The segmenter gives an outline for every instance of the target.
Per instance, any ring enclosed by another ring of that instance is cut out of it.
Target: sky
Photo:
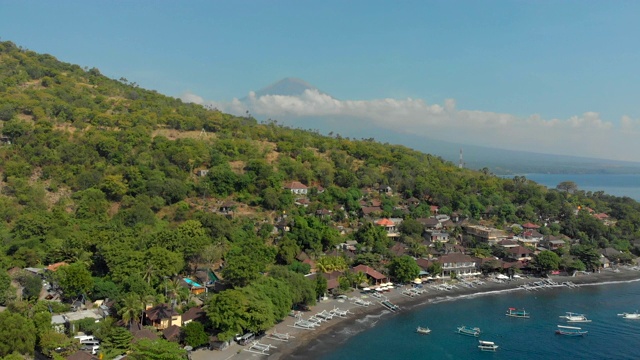
[[[48,53],[66,62],[97,68],[108,77],[125,79],[167,95],[214,106],[226,111],[241,113],[247,110],[260,119],[343,119],[358,127],[372,127],[455,142],[509,149],[634,161],[640,161],[640,109],[637,97],[640,92],[640,1],[375,1],[310,1],[246,0],[224,1],[26,1],[0,0],[0,39],[40,53]],[[256,91],[285,77],[301,78],[321,91],[309,90],[297,96],[249,96]]]

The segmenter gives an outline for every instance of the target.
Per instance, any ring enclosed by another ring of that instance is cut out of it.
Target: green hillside
[[[559,251],[560,268],[592,267],[590,260],[597,248],[613,247],[622,252],[620,262],[631,259],[638,249],[633,245],[639,234],[640,205],[632,200],[572,189],[549,190],[522,177],[504,180],[488,173],[461,169],[443,159],[401,146],[332,136],[282,127],[275,121],[259,123],[249,115],[240,118],[141,88],[125,79],[109,79],[96,70],[57,61],[54,57],[25,50],[9,42],[0,42],[0,125],[3,138],[0,147],[0,264],[4,270],[0,276],[0,302],[11,310],[0,314],[26,329],[35,326],[21,348],[3,347],[0,335],[0,356],[7,356],[9,349],[26,354],[37,350],[51,357],[56,346],[75,351],[67,337],[57,337],[44,318],[50,305],[37,300],[42,284],[20,268],[41,268],[61,262],[69,264],[46,274],[48,283],[59,290],[63,305],[77,299],[116,299],[112,315],[127,325],[139,320],[144,304],[175,303],[181,313],[194,305],[194,297],[179,281],[209,268],[224,279],[225,290],[202,297],[207,307],[206,332],[227,339],[244,330],[266,330],[288,314],[293,305],[312,304],[326,289],[326,281],[305,279],[310,266],[299,261],[301,252],[318,264],[319,271],[342,270],[351,265],[368,264],[399,280],[404,257],[397,257],[390,249],[396,242],[407,248],[412,275],[416,258],[434,255],[422,235],[422,224],[418,221],[434,214],[454,215],[468,224],[484,224],[511,232],[511,224],[536,223],[542,235],[568,239],[572,251]],[[115,341],[122,335],[115,321],[81,325],[102,338],[104,354],[108,359],[129,349],[143,353],[139,346]],[[462,221],[450,228],[451,241],[463,244],[471,255],[500,255],[501,250],[465,234]],[[403,218],[396,237],[390,237],[371,221],[380,218]],[[357,240],[355,258],[325,255],[347,240]],[[364,279],[347,273],[340,279],[342,288],[356,285]],[[308,187],[308,195],[297,195],[285,186],[295,181]],[[610,222],[603,222],[580,208],[608,214]],[[17,297],[14,286],[23,287],[23,299]],[[377,207],[372,217],[362,210]]]

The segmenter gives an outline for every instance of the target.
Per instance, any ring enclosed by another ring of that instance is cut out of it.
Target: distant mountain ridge
[[[320,93],[325,94],[316,87],[301,79],[293,77],[288,77],[283,79],[282,79],[255,92],[255,96],[258,97],[269,95],[298,96],[303,94],[307,90],[315,90]],[[240,100],[243,101],[247,99],[246,96]]]
[[[625,161],[612,160],[511,150],[451,142],[417,135],[404,133],[390,129],[367,126],[362,126],[359,120],[340,117],[290,117],[278,117],[279,123],[292,127],[315,130],[325,134],[331,133],[356,139],[373,138],[378,141],[398,144],[407,146],[416,150],[439,156],[458,165],[459,161],[460,148],[463,150],[463,166],[473,169],[488,168],[491,172],[502,175],[529,173],[573,173],[577,174],[596,173],[607,174],[634,173],[640,173],[640,163]],[[268,95],[300,96],[307,90],[315,90],[323,94],[327,94],[311,84],[299,78],[288,77],[278,81],[255,92],[256,97]],[[239,100],[246,103],[249,99],[245,97]]]

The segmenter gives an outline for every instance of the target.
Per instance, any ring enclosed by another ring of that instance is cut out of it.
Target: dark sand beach
[[[223,351],[198,350],[192,354],[192,359],[196,360],[213,359],[253,359],[257,358],[274,359],[311,359],[335,345],[348,340],[350,334],[344,334],[343,329],[352,328],[366,318],[374,319],[380,316],[394,316],[391,312],[378,303],[376,299],[367,294],[355,291],[348,295],[352,298],[360,298],[373,304],[367,307],[359,306],[348,300],[336,299],[321,301],[309,311],[301,315],[305,319],[324,310],[330,311],[335,308],[343,310],[349,310],[350,314],[345,318],[337,317],[323,323],[320,327],[313,330],[300,329],[293,327],[295,319],[291,316],[266,333],[289,333],[293,338],[288,341],[280,341],[266,337],[259,340],[261,344],[266,344],[274,346],[263,354],[251,352],[247,345],[243,347],[235,344]],[[486,279],[482,279],[485,283],[472,288],[460,286],[448,291],[431,289],[427,285],[428,292],[412,297],[402,295],[402,288],[397,288],[385,294],[392,303],[400,306],[402,312],[409,311],[413,308],[440,301],[448,301],[471,295],[479,296],[502,292],[507,296],[510,291],[526,291],[519,286],[543,280],[539,278],[519,278],[499,283]],[[610,270],[597,273],[583,274],[576,276],[550,276],[549,279],[557,283],[570,282],[579,286],[602,284],[640,280],[640,271],[620,268],[618,273]]]

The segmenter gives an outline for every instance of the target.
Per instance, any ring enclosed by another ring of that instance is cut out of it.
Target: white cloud
[[[267,95],[259,97],[252,91],[244,101],[236,99],[230,102],[206,101],[195,94],[184,94],[182,100],[213,106],[223,111],[241,115],[248,111],[258,118],[269,118],[283,120],[298,118],[321,118],[348,121],[361,127],[377,127],[401,133],[407,133],[454,142],[527,151],[639,161],[640,145],[636,145],[635,135],[640,128],[640,120],[623,117],[618,125],[600,118],[598,113],[586,112],[579,116],[573,116],[568,119],[544,119],[536,114],[523,118],[510,114],[473,110],[457,109],[455,99],[446,99],[443,104],[429,104],[421,99],[411,99],[338,100],[315,90],[307,90],[299,96]],[[334,129],[337,134],[341,129]]]

